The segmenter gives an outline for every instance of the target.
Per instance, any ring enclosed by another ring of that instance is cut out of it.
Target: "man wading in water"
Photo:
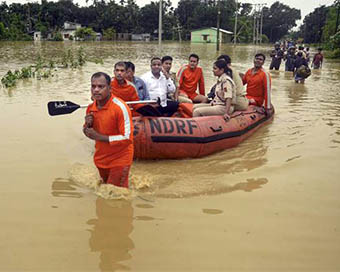
[[[95,145],[94,162],[104,183],[107,183],[122,187],[129,187],[128,179],[130,167],[133,159],[133,124],[130,110],[123,100],[113,95],[110,88],[111,80],[110,76],[101,72],[92,75],[91,80],[91,92],[94,102],[88,106],[85,118],[85,123],[83,129],[84,134],[89,138],[95,141]]]

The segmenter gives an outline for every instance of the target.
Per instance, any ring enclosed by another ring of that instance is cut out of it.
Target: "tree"
[[[217,15],[218,9],[216,0],[212,0],[203,2],[199,0],[181,0],[179,3],[175,13],[178,18],[180,23],[183,28],[183,32],[185,37],[189,37],[190,31],[201,28],[206,27],[217,27]],[[233,19],[236,9],[236,5],[234,0],[221,0],[220,4],[221,18],[220,24],[220,28],[233,31]]]
[[[116,33],[115,29],[111,27],[112,28],[110,28],[103,30],[103,39],[106,40],[115,40],[116,38]]]
[[[264,7],[263,10],[263,33],[269,38],[270,42],[274,42],[280,40],[284,35],[288,34],[289,30],[296,26],[296,21],[301,19],[301,11],[294,8],[291,8],[287,5],[281,3],[277,1],[277,2],[273,3],[270,8]]]
[[[311,13],[306,16],[301,27],[301,31],[303,32],[304,43],[320,43],[322,40],[323,32],[323,28],[326,23],[327,15],[329,11],[330,8],[326,7],[324,5],[318,8],[317,8]]]
[[[3,23],[1,21],[0,24],[0,40],[7,40],[8,38],[8,32]]]
[[[90,28],[82,27],[83,28],[78,28],[75,33],[75,37],[81,40],[94,40],[96,36],[96,33],[92,30],[94,29]]]

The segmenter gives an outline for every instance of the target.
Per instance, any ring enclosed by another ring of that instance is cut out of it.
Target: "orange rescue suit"
[[[247,90],[246,88],[247,93],[246,97],[249,99],[253,99],[256,101],[256,105],[259,106],[263,106],[264,103],[265,108],[270,108],[271,106],[271,78],[269,74],[262,69],[258,70],[257,72],[253,74],[253,68],[250,68],[243,77],[243,84],[247,84]]]
[[[204,96],[205,94],[205,88],[204,81],[203,72],[201,67],[196,67],[195,69],[191,69],[189,65],[184,65],[178,72],[177,77],[179,84],[179,89],[180,93],[182,91],[186,93],[189,97],[196,92],[197,86],[198,84],[199,88],[199,93]]]
[[[139,101],[139,98],[136,86],[131,82],[124,80],[124,84],[119,84],[117,79],[115,78],[114,77],[111,81],[111,93],[115,96],[120,98],[124,101],[126,102],[131,101]],[[139,114],[135,111],[143,105],[140,104],[135,104],[131,106],[134,111],[132,113],[133,116],[139,116]]]
[[[133,143],[133,125],[131,112],[125,102],[112,95],[111,96],[107,103],[100,109],[97,108],[96,101],[89,105],[86,112],[88,114],[92,113],[94,117],[93,128],[101,134],[109,136],[109,142],[96,141],[95,145],[94,162],[98,168],[111,168],[119,166],[128,166],[132,164],[134,148]]]

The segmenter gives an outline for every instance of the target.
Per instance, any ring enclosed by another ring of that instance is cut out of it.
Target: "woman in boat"
[[[215,96],[211,102],[207,104],[195,104],[193,110],[193,117],[204,116],[223,115],[225,120],[229,120],[231,115],[234,110],[234,106],[236,103],[236,87],[234,82],[232,78],[232,71],[228,66],[226,61],[222,59],[215,61],[213,67],[213,71],[214,75],[218,77],[215,90]]]

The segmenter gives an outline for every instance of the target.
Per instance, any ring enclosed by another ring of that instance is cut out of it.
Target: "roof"
[[[202,30],[207,29],[211,29],[217,31],[217,28],[213,27],[205,27],[207,28],[203,28],[192,30],[191,32],[199,31]],[[234,33],[220,28],[219,31],[224,33],[227,34],[232,34]]]

